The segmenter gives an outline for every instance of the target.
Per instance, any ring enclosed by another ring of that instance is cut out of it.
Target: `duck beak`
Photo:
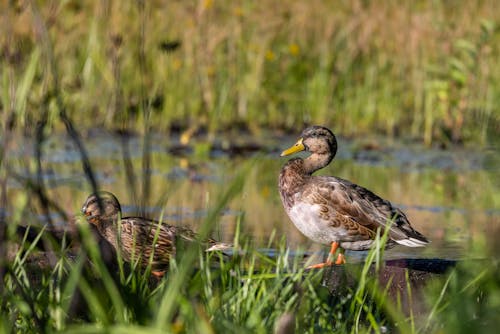
[[[300,138],[293,146],[283,151],[280,156],[287,156],[305,150],[305,147],[303,143],[303,138]]]

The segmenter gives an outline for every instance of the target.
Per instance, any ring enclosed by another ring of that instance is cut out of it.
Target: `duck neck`
[[[305,172],[304,167],[304,163],[303,159],[299,158],[295,158],[290,160],[282,167],[279,178],[279,185],[280,195],[283,202],[286,208],[289,208],[293,206],[295,200],[294,195],[299,192],[310,176]]]
[[[117,232],[118,234],[117,223],[117,219],[101,219],[100,224],[96,226],[101,235],[116,248],[118,245],[118,239]]]
[[[316,171],[323,168],[329,164],[335,155],[330,152],[326,152],[328,153],[314,153],[312,154],[303,161],[303,167],[306,174],[310,175],[314,173]]]

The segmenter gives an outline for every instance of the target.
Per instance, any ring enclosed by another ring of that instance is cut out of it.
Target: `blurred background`
[[[480,255],[494,247],[487,239],[498,235],[500,211],[498,145],[500,137],[500,1],[253,1],[4,1],[0,6],[1,93],[0,100],[1,150],[0,154],[1,220],[11,225],[43,224],[67,226],[89,193],[98,188],[114,192],[123,204],[125,214],[139,214],[197,228],[235,174],[247,172],[241,193],[234,197],[222,216],[214,236],[230,242],[239,223],[244,234],[261,247],[285,236],[292,247],[316,247],[297,232],[282,209],[277,189],[277,177],[284,160],[278,157],[281,150],[293,144],[306,124],[325,124],[338,136],[340,147],[336,161],[319,173],[343,177],[366,187],[404,209],[415,226],[433,241],[429,248],[410,255],[406,249],[395,250],[394,256],[436,256],[457,258],[477,248]]]

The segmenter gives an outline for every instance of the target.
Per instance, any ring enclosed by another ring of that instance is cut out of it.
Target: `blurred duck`
[[[279,189],[282,202],[286,212],[297,228],[306,236],[315,242],[331,245],[330,253],[326,262],[311,266],[311,268],[319,268],[333,264],[333,258],[336,251],[340,250],[335,264],[345,264],[344,250],[368,250],[372,244],[379,228],[382,234],[388,228],[388,247],[398,244],[410,247],[422,247],[430,242],[425,237],[411,226],[405,214],[388,201],[383,199],[367,189],[343,179],[331,176],[312,176],[314,172],[328,165],[334,157],[337,151],[337,142],[333,133],[327,128],[320,126],[312,126],[305,129],[297,143],[280,154],[286,156],[302,151],[311,152],[310,156],[304,159],[300,158],[291,159],[282,167],[279,177]]]
[[[217,242],[211,238],[201,243],[197,238],[197,234],[187,227],[174,226],[140,217],[121,217],[121,207],[116,197],[111,192],[101,191],[88,197],[81,210],[89,223],[95,226],[98,231],[121,255],[126,262],[138,261],[141,267],[146,267],[151,263],[152,274],[158,277],[162,277],[168,268],[170,258],[176,254],[176,246],[180,243],[192,243],[206,245],[209,251],[229,249],[232,245]]]

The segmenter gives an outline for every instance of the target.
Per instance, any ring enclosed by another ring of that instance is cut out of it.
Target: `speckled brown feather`
[[[311,181],[308,185],[307,189],[303,192],[304,197],[312,203],[316,203],[322,205],[322,218],[330,221],[335,226],[342,226],[349,231],[349,234],[355,236],[357,240],[364,240],[373,239],[376,233],[377,228],[382,228],[382,233],[391,220],[394,221],[389,232],[389,238],[393,240],[401,239],[410,236],[421,239],[422,235],[413,229],[404,213],[392,206],[392,204],[376,195],[367,189],[340,178],[332,177],[311,177]]]
[[[118,235],[116,227],[105,229],[104,234],[105,238],[116,248],[121,244],[121,249],[122,255],[125,261],[130,262],[140,259],[140,265],[144,267],[150,263],[151,256],[154,251],[153,257],[151,262],[153,270],[166,269],[171,256],[176,254],[177,237],[193,242],[195,236],[194,232],[187,229],[182,229],[178,227],[160,223],[155,221],[137,217],[128,217],[121,219],[120,232]]]
[[[216,249],[221,250],[232,247],[228,244],[219,243],[212,239],[201,242],[197,239],[196,233],[186,227],[174,226],[165,223],[140,217],[125,217],[120,220],[121,212],[120,204],[114,195],[108,192],[99,192],[98,195],[93,194],[89,196],[81,210],[87,218],[88,222],[96,226],[101,235],[118,250],[119,249],[124,260],[128,262],[138,261],[141,267],[146,267],[150,262],[153,271],[164,271],[168,269],[170,258],[176,254],[177,246],[184,243],[193,243],[208,246],[217,246]]]

